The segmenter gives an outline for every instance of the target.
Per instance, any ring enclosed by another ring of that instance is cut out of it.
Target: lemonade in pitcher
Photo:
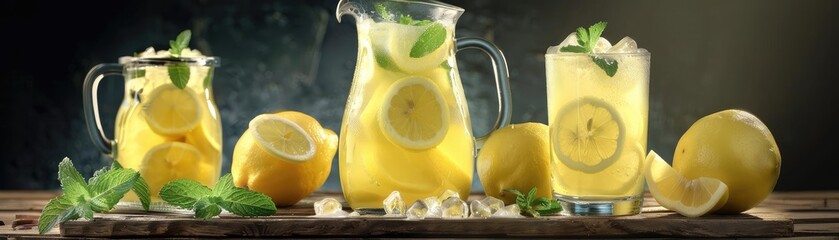
[[[454,56],[457,48],[454,37],[455,21],[463,9],[431,1],[402,2],[398,1],[341,1],[338,15],[351,14],[356,17],[358,34],[358,56],[354,79],[345,111],[340,135],[339,152],[340,173],[344,195],[351,207],[358,210],[381,209],[385,198],[393,191],[399,191],[407,204],[430,196],[436,196],[448,189],[454,190],[464,197],[468,196],[471,187],[475,146],[465,98],[457,70]]]
[[[587,31],[581,28],[582,33],[572,33],[559,46],[551,47],[546,55],[547,89],[552,165],[553,190],[556,198],[563,202],[563,215],[620,215],[635,214],[639,212],[644,180],[642,176],[647,142],[649,72],[650,54],[644,49],[639,49],[633,39],[626,37],[613,46],[604,38],[599,37],[606,23],[597,23]]]

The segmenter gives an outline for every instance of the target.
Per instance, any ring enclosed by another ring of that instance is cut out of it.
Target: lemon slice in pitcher
[[[196,94],[190,88],[180,89],[173,85],[169,84],[164,84],[154,89],[150,94],[143,107],[145,117],[151,129],[156,133],[167,136],[180,135],[184,134],[195,128],[200,122],[202,111],[201,102]]]
[[[306,161],[312,158],[316,151],[316,146],[312,138],[302,127],[288,119],[274,114],[262,114],[253,119],[249,124],[249,128],[253,130],[253,135],[265,150],[277,156],[293,161]]]
[[[190,179],[198,181],[207,186],[211,186],[214,178],[217,174],[210,173],[207,165],[203,162],[201,153],[198,149],[191,145],[180,142],[168,142],[156,146],[150,149],[146,154],[140,167],[140,172],[143,177],[148,183],[153,196],[157,196],[160,188],[171,180],[182,179]]]
[[[381,129],[390,141],[407,148],[414,149],[427,149],[435,146],[440,143],[447,133],[449,125],[447,108],[440,91],[436,85],[428,79],[417,76],[413,76],[399,80],[391,86],[384,99],[383,106],[379,113],[379,123]]]
[[[716,178],[701,177],[691,180],[687,179],[677,172],[670,166],[657,154],[651,150],[646,160],[647,164],[645,173],[646,178],[651,194],[661,206],[685,216],[692,217],[698,217],[714,211],[722,207],[727,202],[728,196],[728,188],[726,184]]]
[[[551,127],[551,133],[553,145],[553,150],[560,160],[569,168],[587,173],[595,173],[601,171],[616,161],[619,157],[622,149],[625,136],[624,124],[614,108],[600,99],[585,97],[575,102],[571,102],[559,111]]]
[[[401,24],[394,24],[390,25],[389,33],[391,34],[389,38],[389,44],[390,56],[399,69],[403,70],[410,73],[417,73],[429,69],[440,66],[451,53],[452,44],[451,35],[452,32],[440,23],[432,23],[421,26],[417,26]]]

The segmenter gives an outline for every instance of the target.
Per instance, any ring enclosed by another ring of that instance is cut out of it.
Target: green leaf
[[[440,66],[447,71],[447,72],[452,70],[452,65],[451,67],[448,61],[449,60],[444,60],[441,64]]]
[[[426,20],[417,21],[413,21],[410,25],[417,26],[423,26],[428,25],[432,23],[432,21],[426,19]]]
[[[190,179],[179,179],[171,181],[162,187],[159,194],[160,198],[170,204],[187,209],[192,209],[195,204],[198,200],[211,194],[212,190],[198,182]]]
[[[68,196],[69,199],[75,203],[76,203],[79,196],[90,197],[90,190],[87,185],[84,179],[74,166],[72,162],[69,158],[65,157],[59,164],[58,169],[58,180],[60,181],[64,194]]]
[[[90,199],[90,204],[93,210],[97,212],[105,212],[111,210],[116,203],[131,189],[139,175],[139,173],[131,169],[113,169],[93,179],[90,183],[90,187],[92,195]]]
[[[261,193],[251,191],[239,188],[235,188],[227,193],[226,195],[218,197],[219,198],[216,203],[224,209],[237,215],[244,216],[269,216],[276,213],[276,207],[271,198]]]
[[[205,219],[209,219],[213,217],[217,216],[221,213],[221,209],[219,205],[213,203],[207,198],[203,198],[198,200],[194,205],[195,218]]]
[[[410,57],[415,58],[419,58],[424,56],[434,51],[438,48],[446,41],[447,31],[443,25],[439,23],[434,23],[427,28],[419,37],[417,41],[413,46],[409,55]]]
[[[216,196],[219,197],[224,196],[230,194],[235,188],[236,190],[235,184],[234,186],[232,175],[228,173],[228,174],[225,175],[221,177],[214,187],[212,191],[212,196]]]
[[[209,67],[207,74],[204,79],[203,83],[203,87],[205,88],[209,88],[211,86],[214,75],[214,71],[215,67]]]
[[[591,57],[595,64],[599,66],[609,77],[613,77],[616,73],[618,68],[618,62],[615,60],[607,57],[599,56],[593,56]]]
[[[528,203],[530,203],[531,206],[534,199],[535,195],[537,192],[537,188],[535,187],[533,187],[528,193],[526,198]]]
[[[593,49],[595,45],[599,39],[602,33],[605,29],[607,25],[607,22],[605,22],[599,21],[601,22],[596,23],[589,27],[588,31],[589,37],[589,49]]]
[[[188,66],[184,63],[180,62],[168,65],[168,72],[171,81],[174,85],[180,89],[184,89],[189,81],[190,75],[190,70]]]
[[[393,21],[393,16],[391,15],[383,4],[376,4],[375,7],[377,13],[381,16],[383,20],[388,21]]]
[[[111,168],[114,169],[121,169],[124,167],[116,160],[112,161],[112,163]]]
[[[589,40],[589,36],[587,32],[584,28],[580,27],[576,29],[576,35],[578,44],[583,47],[590,51],[591,49],[588,44]]]
[[[80,216],[74,212],[74,203],[64,194],[50,200],[45,206],[39,218],[38,227],[39,234],[44,234],[60,223],[65,222],[69,220],[76,219]]]
[[[73,211],[79,216],[89,220],[93,220],[93,213],[91,205],[87,202],[80,202],[79,204],[75,206]]]
[[[560,47],[560,52],[565,52],[582,53],[586,53],[590,51],[584,47],[580,46],[573,45],[569,45],[561,48]]]
[[[390,71],[397,72],[401,71],[396,65],[390,56],[384,51],[378,51],[374,50],[374,56],[376,61],[382,68]]]
[[[562,211],[562,207],[560,203],[556,200],[552,200],[542,197],[543,200],[536,200],[542,202],[533,209],[536,211],[541,215],[549,215],[558,213]]]
[[[145,211],[149,211],[151,200],[150,189],[148,184],[142,176],[138,176],[132,187],[132,191],[137,195]]]
[[[188,29],[183,31],[178,35],[174,41],[170,40],[169,45],[170,43],[170,54],[174,57],[180,57],[181,51],[188,46],[189,42],[191,38],[191,30]]]
[[[400,17],[398,23],[401,24],[408,25],[412,25],[414,22],[413,18],[409,15],[400,15]]]

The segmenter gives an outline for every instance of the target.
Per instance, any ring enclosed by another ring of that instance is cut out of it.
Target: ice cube
[[[490,208],[482,202],[478,200],[477,200],[470,202],[470,207],[471,217],[475,217],[484,218],[490,217],[492,214],[492,212]]]
[[[315,216],[346,216],[348,213],[342,209],[342,204],[337,200],[333,198],[325,198],[314,203]]]
[[[496,212],[500,209],[504,207],[505,205],[503,201],[494,197],[488,196],[487,197],[479,201],[483,204],[487,206],[490,210],[490,214],[492,214]]]
[[[405,203],[402,198],[400,193],[397,191],[393,191],[383,202],[384,208],[386,215],[395,216],[404,216],[405,212]]]
[[[491,217],[494,218],[522,218],[521,211],[518,205],[514,204],[512,204],[504,207],[495,212]]]
[[[607,52],[610,53],[634,53],[638,52],[638,48],[637,44],[635,40],[629,37],[625,37],[622,39],[608,50]]]
[[[429,210],[426,204],[421,200],[417,200],[408,208],[406,214],[408,219],[411,220],[416,220],[425,219]]]
[[[438,200],[442,202],[443,201],[451,197],[455,197],[460,198],[459,193],[456,191],[450,189],[446,189],[438,198]]]
[[[596,43],[592,51],[596,53],[602,53],[608,51],[612,46],[610,42],[606,39],[602,37],[600,37]]]
[[[469,216],[469,206],[463,200],[456,196],[452,196],[443,201],[441,205],[442,213],[442,219],[450,219],[465,218]]]
[[[348,217],[359,217],[361,216],[359,212],[356,211],[352,211],[354,212],[348,214]]]
[[[558,45],[555,47],[559,48],[571,45],[579,45],[578,40],[577,36],[576,38],[576,33],[571,33]]]
[[[441,201],[436,197],[431,196],[433,197],[428,197],[422,200],[425,205],[426,205],[428,209],[427,218],[440,218],[442,213],[440,206],[441,205]]]

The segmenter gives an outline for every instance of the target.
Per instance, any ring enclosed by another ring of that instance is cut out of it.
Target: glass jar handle
[[[111,63],[95,65],[88,73],[85,78],[83,90],[83,100],[85,120],[89,134],[94,144],[102,152],[106,154],[111,154],[112,150],[113,140],[109,139],[105,134],[102,127],[99,114],[97,91],[100,81],[104,76],[122,75],[123,71],[123,65]]]
[[[498,115],[495,124],[489,132],[476,138],[477,143],[476,148],[480,148],[493,131],[510,124],[511,120],[511,94],[509,84],[509,75],[505,58],[502,52],[493,44],[481,38],[473,37],[457,38],[457,47],[458,51],[473,48],[481,50],[491,58],[493,68],[495,72],[495,81],[497,90],[498,106]]]

